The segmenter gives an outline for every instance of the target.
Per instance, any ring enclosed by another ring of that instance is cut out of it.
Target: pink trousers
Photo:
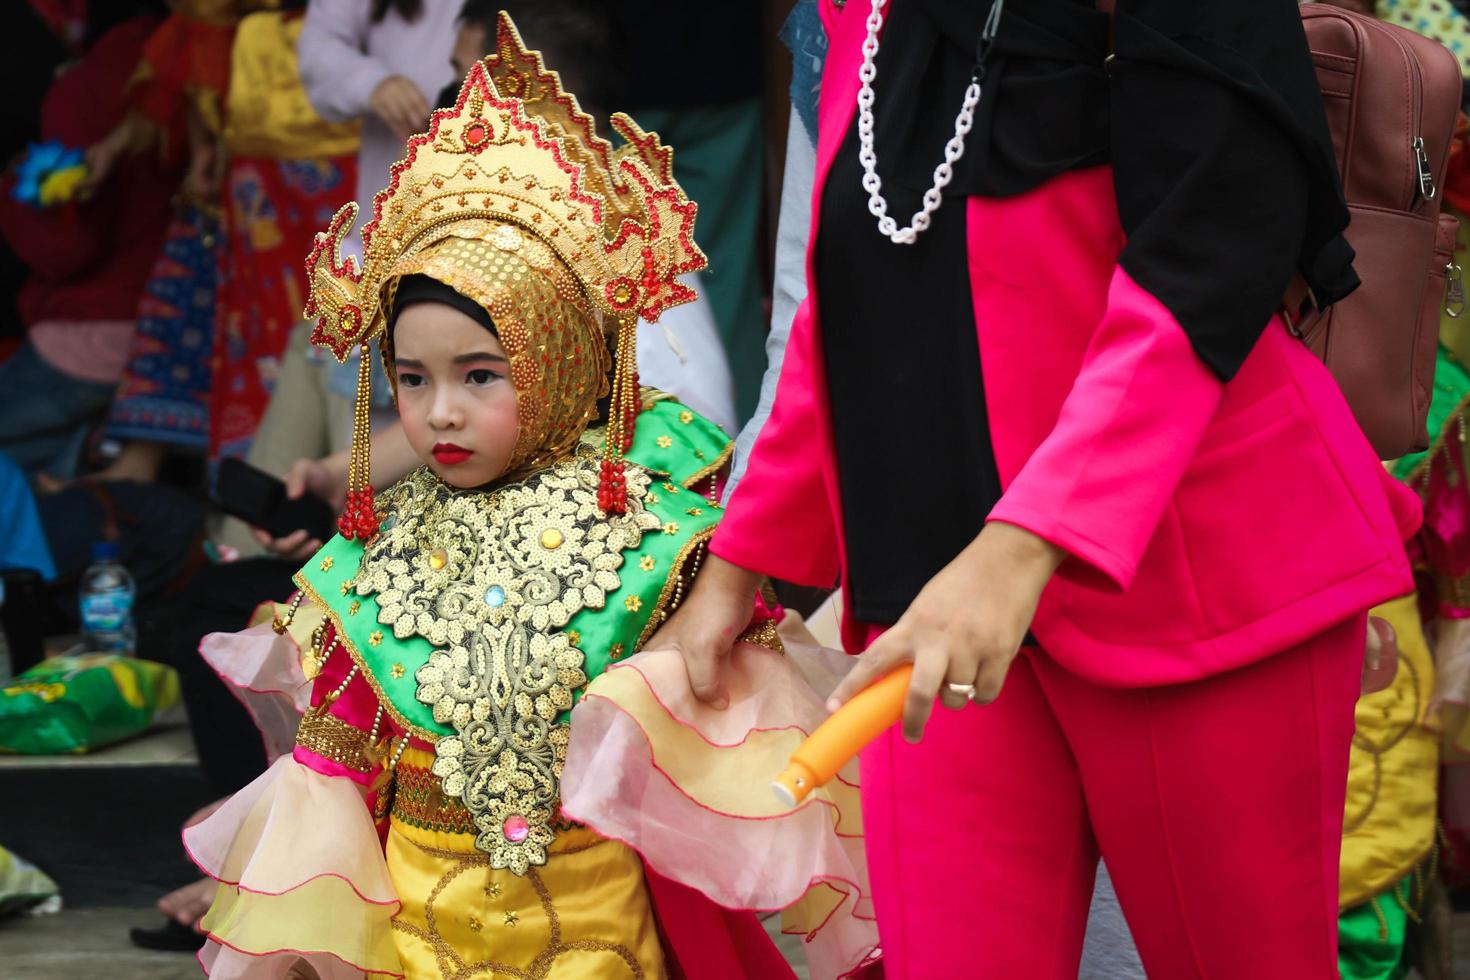
[[[865,828],[887,980],[1076,978],[1096,866],[1104,857],[1150,980],[1313,980],[1336,977],[1338,864],[1348,758],[1363,657],[1365,621],[1355,618],[1286,653],[1188,685],[1135,689],[1102,688],[1065,671],[1039,650],[1027,649],[1016,659],[997,702],[950,712],[937,705],[921,745],[908,746],[894,728],[864,751],[861,770]]]

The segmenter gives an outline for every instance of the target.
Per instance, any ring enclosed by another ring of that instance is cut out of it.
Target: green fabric
[[[620,589],[609,594],[603,609],[583,609],[570,619],[565,631],[574,635],[573,644],[584,653],[584,671],[590,679],[599,675],[614,658],[633,653],[682,554],[716,527],[721,509],[682,484],[695,482],[728,455],[730,442],[714,424],[669,398],[640,414],[633,445],[626,458],[656,473],[645,508],[660,518],[664,531],[644,533],[638,547],[623,552]],[[351,654],[369,673],[398,716],[428,740],[453,733],[452,726],[434,721],[431,706],[417,700],[415,671],[426,662],[435,647],[419,635],[400,640],[378,622],[379,606],[374,596],[360,596],[344,585],[353,581],[363,558],[363,544],[335,536],[297,574],[295,581],[327,609]],[[652,559],[653,568],[644,570],[645,558]],[[661,447],[661,436],[670,444]]]
[[[764,141],[762,109],[757,99],[723,105],[672,109],[643,108],[630,113],[645,130],[657,132],[666,145],[674,147],[673,166],[676,179],[698,207],[694,237],[709,258],[709,268],[699,275],[701,287],[710,303],[734,381],[737,421],[742,425],[754,413],[766,364],[764,345],[767,325],[760,262],[759,228],[762,210],[761,190],[764,168]]]
[[[1438,349],[1434,385],[1427,423],[1427,429],[1431,436],[1431,449],[1438,445],[1443,437],[1446,426],[1454,421],[1456,411],[1470,394],[1470,375],[1450,354],[1442,344]],[[1392,463],[1391,472],[1398,479],[1409,482],[1429,454],[1428,450],[1400,457]]]
[[[687,486],[717,470],[727,459],[733,447],[731,440],[717,425],[689,409],[677,400],[649,389],[644,389],[646,409],[639,415],[633,444],[627,457],[650,471]],[[594,444],[600,447],[601,430],[597,430]],[[662,439],[668,439],[668,446],[659,445]]]
[[[1342,912],[1339,918],[1339,969],[1342,980],[1400,980],[1409,973],[1404,958],[1408,919],[1404,904],[1412,887],[1412,876],[1402,880],[1386,893],[1369,902]]]
[[[176,705],[180,699],[179,678],[172,667],[113,654],[86,654],[74,656],[50,658],[22,673],[0,691],[0,752],[31,754],[82,753],[140,733],[150,725],[157,713]]]
[[[33,865],[0,846],[0,919],[40,903],[60,892],[55,882]]]

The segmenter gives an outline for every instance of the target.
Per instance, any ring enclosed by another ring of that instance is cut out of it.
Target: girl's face
[[[505,474],[517,437],[517,395],[508,375],[509,366],[505,351],[496,336],[467,315],[441,302],[418,302],[406,307],[397,317],[393,335],[399,412],[406,436],[415,452],[441,480],[458,488],[472,488],[490,483]]]

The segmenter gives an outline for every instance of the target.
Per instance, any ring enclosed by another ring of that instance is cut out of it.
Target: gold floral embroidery
[[[678,523],[670,521],[664,524],[662,529],[664,534],[672,536],[678,533],[679,527]]]
[[[504,915],[504,919],[505,925],[512,927],[516,926],[519,921],[519,915],[513,910],[507,910]]]
[[[341,595],[346,596],[353,590],[353,581],[350,579],[346,579],[341,582],[339,589]]]
[[[530,866],[544,864],[558,808],[559,781],[569,735],[569,725],[557,721],[586,679],[582,655],[563,628],[581,609],[605,607],[608,593],[620,589],[623,553],[661,525],[641,504],[650,479],[640,467],[627,465],[628,514],[607,516],[597,506],[599,457],[584,453],[535,472],[524,480],[489,491],[457,491],[421,469],[383,494],[384,509],[398,518],[367,545],[358,577],[358,592],[377,595],[380,622],[401,639],[419,635],[438,648],[416,672],[418,701],[431,706],[434,719],[456,731],[436,741],[433,769],[446,796],[462,801],[475,821],[477,847],[490,856],[491,866],[524,875]],[[549,529],[558,532],[561,543],[554,550],[541,546]],[[443,551],[443,564],[419,560],[430,548]]]
[[[694,417],[693,412],[686,410],[680,412],[678,418],[681,423],[687,425],[693,422]]]
[[[368,640],[369,644],[375,647],[381,644],[383,638],[383,634],[380,630],[375,630],[369,635]]]
[[[355,616],[360,610],[361,606],[360,601],[354,599],[350,604],[348,608],[348,614]]]
[[[625,608],[630,612],[637,612],[641,609],[642,601],[640,597],[636,595],[630,595],[625,598],[624,603]]]
[[[651,572],[655,570],[656,566],[656,560],[650,555],[645,555],[640,560],[639,565],[641,570],[645,572]]]
[[[391,665],[390,672],[390,676],[395,680],[401,679],[405,674],[405,666],[401,663],[396,662]]]
[[[664,490],[671,494],[678,494],[682,489],[678,484],[671,482],[666,482],[662,485]]]
[[[609,653],[610,655],[610,659],[615,661],[621,658],[625,651],[625,645],[622,643],[616,643],[611,646]]]
[[[656,442],[659,448],[667,449],[672,446],[672,438],[666,435],[661,435],[657,437]]]
[[[323,572],[329,571],[333,566],[334,560],[330,555],[322,559],[319,565],[320,570]]]
[[[690,516],[700,516],[704,513],[702,509],[698,507],[691,507],[685,512]]]

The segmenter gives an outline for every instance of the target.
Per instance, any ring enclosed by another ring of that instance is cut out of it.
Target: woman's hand
[[[392,75],[380,82],[370,96],[369,103],[372,110],[394,133],[399,138],[405,140],[426,128],[430,113],[430,109],[423,95],[415,83],[402,75]]]
[[[287,498],[296,499],[309,492],[331,504],[334,509],[340,510],[345,501],[347,479],[340,453],[323,459],[300,458],[289,469],[284,480]],[[257,541],[275,556],[294,561],[304,561],[321,548],[324,543],[301,528],[281,538],[273,538],[264,530],[255,527],[253,533]]]
[[[857,665],[833,693],[827,705],[832,711],[874,681],[905,662],[915,663],[901,726],[906,740],[916,743],[921,737],[937,695],[947,709],[963,709],[971,699],[981,705],[995,700],[1034,615],[1043,589],[1067,553],[1023,528],[998,522],[987,525],[971,544],[925,586],[899,621],[859,657]]]
[[[1393,683],[1397,671],[1398,653],[1396,632],[1390,622],[1382,618],[1369,615],[1366,636],[1366,651],[1361,683],[1361,695],[1368,695],[1385,689]]]
[[[762,577],[711,554],[707,557],[691,592],[674,614],[645,644],[645,649],[674,649],[683,657],[694,696],[718,709],[727,706],[729,698],[720,676],[721,664],[751,620],[756,592]]]

